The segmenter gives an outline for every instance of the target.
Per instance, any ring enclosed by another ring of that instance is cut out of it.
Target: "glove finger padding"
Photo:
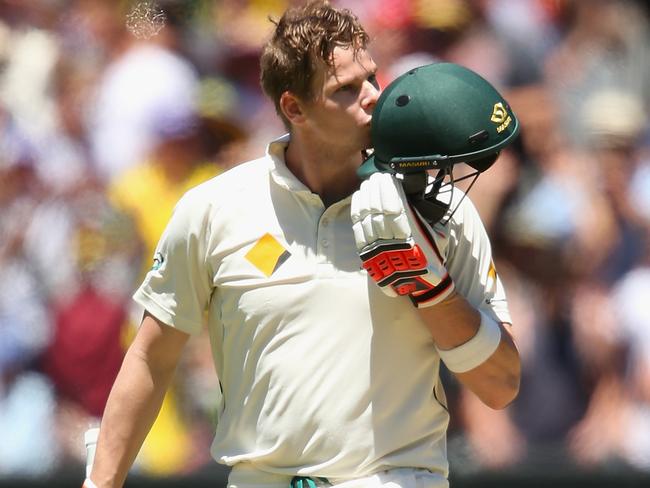
[[[351,204],[351,217],[353,225],[353,230],[358,249],[364,246],[368,241],[376,240],[373,229],[371,220],[366,218],[371,214],[370,195],[371,190],[368,185],[368,181],[363,181],[359,189],[352,195]]]
[[[351,202],[351,217],[358,251],[379,239],[406,239],[411,236],[411,231],[405,211],[398,184],[391,175],[383,173],[375,173],[367,180],[363,181],[359,189],[353,194]]]
[[[394,236],[392,229],[387,226],[389,219],[384,218],[384,216],[380,214],[374,214],[367,217],[370,222],[376,238],[379,239],[392,239]]]
[[[447,297],[453,290],[453,283],[446,270],[431,233],[431,230],[417,212],[411,209],[399,181],[391,175],[384,173],[376,173],[362,183],[359,190],[353,194],[351,204],[351,216],[356,244],[364,268],[388,296],[408,295],[416,306],[421,307],[433,305]]]

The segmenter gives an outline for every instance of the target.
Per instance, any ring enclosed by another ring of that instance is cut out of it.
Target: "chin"
[[[369,136],[363,140],[362,149],[364,150],[371,149],[373,146],[372,142],[370,137]]]
[[[372,144],[370,132],[370,128],[368,125],[367,129],[359,133],[358,141],[361,148],[362,149],[366,149],[372,147]]]

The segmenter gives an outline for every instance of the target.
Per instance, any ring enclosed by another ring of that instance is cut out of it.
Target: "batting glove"
[[[441,256],[424,220],[408,204],[400,183],[388,173],[375,173],[367,180],[363,181],[359,189],[353,194],[351,202],[351,216],[356,244],[363,267],[386,295],[393,297],[404,295],[408,296],[416,307],[421,308],[435,305],[449,296],[454,289],[454,284],[445,267]]]

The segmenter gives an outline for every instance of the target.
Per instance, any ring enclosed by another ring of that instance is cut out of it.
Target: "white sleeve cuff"
[[[481,315],[481,320],[479,328],[476,334],[468,341],[452,349],[446,350],[441,350],[437,348],[440,357],[450,371],[457,373],[463,373],[471,370],[477,367],[489,359],[499,346],[501,335],[501,329],[499,323],[490,317],[483,311],[479,311]]]

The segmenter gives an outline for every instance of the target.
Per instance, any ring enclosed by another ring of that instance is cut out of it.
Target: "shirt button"
[[[321,243],[324,248],[327,248],[329,245],[329,241],[327,239],[323,239],[322,241],[321,239]]]
[[[325,219],[323,219],[321,223],[323,227],[327,227],[329,225],[329,221],[326,217]]]

